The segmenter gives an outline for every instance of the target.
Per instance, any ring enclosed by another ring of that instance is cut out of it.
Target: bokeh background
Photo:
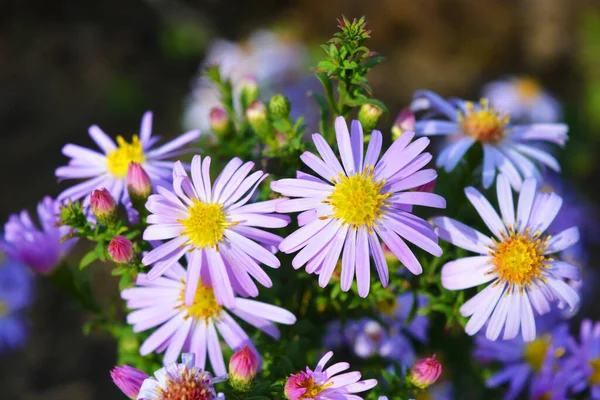
[[[409,102],[414,90],[426,87],[446,96],[477,98],[483,83],[509,75],[524,74],[535,77],[564,104],[566,122],[571,126],[571,138],[561,160],[565,174],[592,204],[598,203],[600,192],[598,183],[600,132],[600,2],[588,0],[406,0],[320,0],[186,1],[172,0],[86,1],[2,0],[0,4],[0,221],[23,208],[32,210],[45,194],[56,196],[63,186],[57,185],[53,170],[67,161],[60,151],[64,143],[93,144],[87,135],[87,127],[95,122],[112,135],[136,133],[142,112],[154,110],[154,131],[165,137],[181,133],[187,98],[208,48],[218,37],[241,42],[258,28],[272,28],[308,45],[313,59],[322,55],[318,46],[336,31],[336,17],[366,15],[373,33],[369,46],[388,59],[370,74],[375,96],[388,104],[392,113],[381,121],[380,128],[389,129],[396,113]],[[115,363],[115,343],[103,334],[82,335],[81,326],[86,316],[43,279],[37,279],[35,303],[30,312],[30,336],[25,349],[0,355],[0,397],[15,399],[106,399],[119,398],[107,372]],[[115,295],[116,285],[106,269],[94,268],[93,289],[106,296]],[[588,298],[586,305],[588,314],[599,315]]]

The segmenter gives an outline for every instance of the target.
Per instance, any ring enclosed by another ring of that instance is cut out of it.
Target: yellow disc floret
[[[524,354],[524,358],[529,364],[533,370],[537,372],[541,370],[544,361],[547,355],[548,349],[550,345],[550,335],[545,335],[525,345]]]
[[[299,399],[307,399],[314,398],[324,390],[333,384],[330,382],[323,385],[319,385],[314,382],[312,378],[308,378],[303,382],[300,387],[306,388],[305,393]]]
[[[211,203],[204,203],[196,199],[192,199],[193,203],[189,208],[189,217],[180,221],[186,230],[181,234],[186,235],[189,239],[189,243],[197,248],[214,247],[223,239],[223,233],[226,228],[238,223],[228,222],[222,205]]]
[[[332,204],[333,212],[333,217],[339,219],[345,224],[355,225],[355,227],[364,226],[371,228],[376,221],[383,215],[386,198],[391,197],[391,193],[380,193],[386,181],[376,182],[374,178],[374,167],[366,166],[362,173],[347,177],[340,174],[339,177],[334,179],[335,188],[332,194],[327,198],[326,203]]]
[[[527,102],[531,101],[537,98],[541,94],[542,90],[541,86],[535,79],[528,77],[523,77],[525,78],[520,78],[515,81],[515,87],[521,99]]]
[[[140,141],[137,135],[133,135],[131,143],[128,143],[122,136],[118,136],[117,139],[118,148],[107,154],[107,167],[109,172],[114,176],[120,178],[125,178],[127,175],[129,164],[132,162],[143,164],[146,158]]]
[[[190,306],[185,306],[184,299],[185,289],[181,291],[180,297],[181,307],[187,310],[188,316],[197,319],[205,319],[218,315],[222,308],[217,302],[212,288],[205,286],[199,281],[194,298],[193,304]]]
[[[502,139],[505,133],[505,125],[509,123],[509,118],[508,114],[502,114],[490,106],[487,99],[482,99],[478,110],[472,102],[466,102],[466,113],[458,111],[458,120],[465,133],[478,141],[484,143],[492,143]]]
[[[589,382],[593,385],[600,385],[600,358],[597,358],[591,361],[590,360],[590,365],[592,368],[592,374],[589,379]]]
[[[548,238],[542,239],[537,234],[531,236],[528,229],[524,234],[516,233],[512,232],[509,236],[503,236],[503,240],[497,244],[490,254],[493,260],[494,270],[498,275],[499,280],[514,285],[518,285],[522,287],[528,285],[534,280],[542,277],[542,273],[547,266],[544,262],[551,261],[544,256]]]
[[[0,301],[0,317],[4,317],[4,316],[8,315],[9,311],[8,305],[4,301]]]

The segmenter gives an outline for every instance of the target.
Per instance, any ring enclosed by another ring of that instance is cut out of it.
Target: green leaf
[[[94,249],[83,256],[79,264],[79,269],[81,270],[85,268],[90,264],[99,258],[99,256],[95,249]]]

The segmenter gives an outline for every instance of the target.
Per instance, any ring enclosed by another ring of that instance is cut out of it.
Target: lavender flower
[[[579,235],[576,227],[569,228],[552,237],[548,237],[544,232],[560,210],[562,199],[555,194],[536,193],[536,180],[526,179],[519,197],[516,214],[508,178],[500,175],[497,182],[497,191],[502,220],[484,196],[472,187],[465,188],[465,194],[496,239],[489,238],[478,231],[450,218],[440,217],[434,219],[438,235],[454,245],[479,254],[449,262],[442,268],[442,285],[449,290],[459,290],[491,282],[487,287],[465,303],[460,309],[462,316],[471,317],[465,329],[470,336],[479,331],[487,321],[486,337],[495,341],[504,327],[504,339],[512,339],[521,331],[525,341],[532,341],[537,336],[533,308],[541,315],[550,311],[550,301],[563,300],[572,310],[579,305],[578,293],[564,282],[565,278],[579,280],[579,268],[566,262],[553,259],[551,255],[567,248],[578,241]]]
[[[291,375],[285,385],[284,389],[286,397],[290,400],[301,400],[309,398],[317,400],[338,399],[356,400],[362,398],[354,394],[366,391],[376,386],[378,380],[370,379],[361,381],[361,376],[360,372],[348,372],[340,375],[336,375],[346,370],[350,367],[348,363],[343,362],[335,364],[325,369],[325,364],[333,357],[333,352],[330,351],[319,361],[314,371],[307,367],[305,371],[301,371],[297,374]]]
[[[526,122],[541,123],[552,123],[556,122],[561,118],[562,108],[558,101],[544,90],[540,83],[530,77],[510,77],[506,79],[497,81],[486,84],[483,88],[483,97],[488,98],[491,104],[510,114],[512,118]]]
[[[578,344],[573,338],[569,338],[569,348],[573,354],[566,364],[569,371],[569,385],[574,393],[579,393],[588,388],[592,399],[596,400],[600,399],[600,322],[593,323],[590,319],[582,320]]]
[[[117,136],[117,144],[97,126],[93,125],[89,129],[89,135],[101,150],[101,153],[73,144],[68,144],[63,147],[63,154],[72,159],[67,166],[59,167],[56,171],[56,176],[60,179],[84,179],[86,180],[62,192],[57,199],[62,200],[68,199],[77,200],[85,197],[85,203],[89,202],[89,194],[95,189],[103,187],[108,189],[117,203],[127,204],[129,200],[127,189],[127,176],[129,164],[133,162],[139,163],[148,174],[154,184],[166,185],[170,181],[171,173],[174,163],[166,159],[185,153],[184,146],[196,140],[200,135],[200,131],[190,131],[171,141],[159,147],[153,148],[160,138],[152,135],[152,112],[146,112],[142,118],[139,136],[134,134],[130,142],[121,136]]]
[[[5,232],[2,247],[8,256],[25,264],[37,273],[44,274],[49,273],[57,267],[63,257],[67,255],[75,243],[77,239],[70,239],[61,243],[61,239],[69,233],[70,228],[66,226],[59,226],[59,213],[61,204],[49,197],[45,197],[37,206],[37,212],[41,229],[37,227],[26,210],[17,215],[11,215],[4,227]]]
[[[531,143],[535,141],[543,141],[565,146],[568,128],[565,124],[544,124],[516,125],[510,124],[510,116],[490,106],[485,98],[478,104],[461,100],[450,102],[429,91],[417,91],[414,96],[414,109],[424,107],[440,114],[448,120],[431,119],[416,122],[416,133],[422,135],[449,135],[452,140],[437,158],[436,165],[444,168],[446,172],[452,171],[464,157],[465,153],[477,142],[483,146],[483,160],[482,181],[485,189],[492,185],[497,170],[506,175],[514,189],[520,191],[524,178],[534,177],[540,183],[543,177],[532,160],[560,172],[560,166],[553,156]]]
[[[293,324],[296,320],[295,316],[286,310],[269,304],[242,298],[235,298],[232,309],[218,305],[212,288],[199,283],[194,286],[194,295],[189,306],[184,302],[184,297],[187,292],[186,272],[178,263],[163,277],[150,281],[146,274],[138,274],[136,287],[123,290],[120,296],[127,301],[127,307],[134,310],[127,318],[128,323],[132,325],[135,333],[158,327],[146,340],[140,348],[140,354],[144,356],[154,351],[159,352],[166,350],[163,360],[165,365],[174,362],[182,351],[196,353],[195,367],[205,368],[207,351],[214,372],[220,376],[227,372],[220,345],[218,333],[222,336],[228,346],[237,351],[246,345],[255,350],[250,339],[231,315],[231,313],[275,339],[279,339],[279,329],[272,323]]]
[[[20,346],[25,342],[27,335],[26,323],[22,312],[29,306],[32,300],[32,280],[30,275],[23,265],[15,261],[7,259],[0,264],[0,352],[9,349],[13,349]]]
[[[143,383],[149,376],[142,371],[127,365],[115,367],[110,373],[112,379],[116,386],[130,399],[136,399]]]
[[[413,274],[420,274],[423,269],[404,239],[439,257],[442,253],[430,224],[408,212],[415,205],[444,208],[446,204],[441,196],[431,193],[406,191],[436,179],[435,170],[421,170],[431,159],[430,153],[422,153],[430,139],[422,138],[409,145],[415,133],[405,132],[380,159],[382,136],[379,131],[373,130],[365,156],[363,152],[363,132],[359,121],[353,121],[351,136],[344,118],[337,117],[335,126],[342,164],[338,160],[324,138],[318,134],[313,134],[313,140],[322,159],[306,151],[300,158],[322,178],[301,172],[297,172],[297,179],[284,179],[271,183],[271,189],[284,195],[298,198],[276,204],[277,212],[302,212],[298,217],[301,228],[289,236],[278,247],[285,253],[299,252],[291,263],[297,269],[306,265],[306,272],[319,274],[319,286],[326,287],[341,255],[342,259],[341,288],[345,291],[349,290],[356,274],[359,296],[364,297],[368,296],[370,285],[370,254],[374,257],[376,269],[383,285],[387,286],[389,279],[388,267],[380,242],[380,238]]]
[[[195,354],[187,353],[182,355],[182,363],[178,364],[174,362],[160,369],[154,373],[154,377],[150,377],[143,382],[137,400],[158,400],[179,399],[202,400],[225,400],[223,394],[217,394],[214,388],[214,384],[227,380],[227,376],[214,377],[208,372],[194,367],[195,363]]]
[[[198,155],[193,158],[190,179],[180,163],[175,165],[173,191],[157,186],[158,194],[150,196],[146,206],[152,214],[146,219],[150,225],[143,234],[144,240],[169,240],[143,256],[144,265],[154,264],[148,275],[148,280],[153,280],[169,271],[185,253],[188,257],[188,271],[185,304],[192,306],[198,282],[202,272],[203,283],[212,285],[218,303],[231,308],[235,306],[234,292],[245,297],[258,295],[258,289],[251,276],[264,286],[269,287],[273,284],[268,275],[260,268],[258,263],[263,263],[273,268],[278,268],[280,263],[271,250],[275,250],[283,238],[257,228],[280,228],[288,225],[289,217],[273,214],[276,205],[285,200],[279,199],[251,204],[247,204],[257,187],[268,175],[259,171],[247,176],[255,163],[251,162],[244,163],[238,158],[231,159],[212,185],[209,177],[210,157],[202,159]]]

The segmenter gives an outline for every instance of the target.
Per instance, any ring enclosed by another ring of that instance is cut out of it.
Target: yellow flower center
[[[591,361],[590,364],[592,368],[593,372],[589,379],[589,382],[594,385],[599,385],[600,383],[600,358],[598,358]]]
[[[425,390],[420,390],[422,391],[418,391],[415,395],[415,400],[434,400],[433,396]]]
[[[528,230],[524,234],[520,234],[512,232],[509,237],[503,237],[503,241],[497,244],[490,254],[493,260],[494,270],[498,275],[500,281],[507,282],[513,285],[528,285],[535,279],[541,277],[543,270],[548,267],[544,263],[549,260],[543,254],[547,245],[548,238],[542,239],[537,234],[531,237]]]
[[[376,303],[376,308],[381,312],[389,316],[393,316],[395,313],[399,308],[399,306],[397,302],[395,297],[392,297],[394,298],[382,300]]]
[[[224,211],[222,205],[211,203],[204,203],[196,199],[192,199],[193,203],[189,208],[189,217],[179,221],[184,226],[185,230],[182,234],[188,236],[190,245],[191,244],[198,248],[215,247],[223,238],[223,233],[226,228],[237,224],[237,222],[228,222]]]
[[[106,156],[107,160],[107,168],[112,175],[119,178],[125,178],[127,175],[128,167],[131,162],[135,162],[140,164],[144,163],[146,158],[140,141],[137,135],[133,135],[131,143],[128,143],[122,136],[118,136],[117,139],[118,148],[112,151]]]
[[[327,388],[333,384],[330,382],[323,385],[319,385],[314,382],[312,378],[309,378],[303,382],[300,387],[306,388],[305,393],[301,396],[299,400],[310,398],[314,398],[320,393]]]
[[[544,361],[547,354],[548,349],[550,345],[550,335],[545,335],[540,338],[533,341],[525,345],[524,356],[525,359],[530,365],[534,371],[539,372],[541,369]]]
[[[197,319],[205,319],[218,315],[222,308],[217,302],[212,288],[205,286],[199,281],[194,298],[193,304],[190,306],[186,306],[184,302],[185,289],[181,290],[180,297],[181,307],[187,310],[188,316]]]
[[[466,102],[466,113],[458,111],[458,120],[462,127],[464,132],[476,140],[483,143],[489,143],[498,141],[505,135],[505,126],[510,120],[508,114],[503,114],[490,107],[487,99],[480,100],[480,108],[476,111],[475,106],[472,102]]]
[[[542,88],[540,84],[533,78],[525,77],[526,78],[521,78],[516,81],[515,84],[517,91],[522,100],[527,101],[525,102],[531,101],[538,97],[542,93]]]
[[[9,311],[8,305],[3,301],[0,301],[0,318],[5,316],[8,315]]]
[[[367,165],[362,173],[347,177],[340,174],[338,178],[334,178],[334,190],[325,202],[331,204],[333,211],[333,217],[342,220],[343,224],[350,224],[356,227],[365,225],[371,228],[374,223],[383,215],[385,200],[392,195],[389,193],[382,194],[381,191],[386,181],[375,182],[374,177],[374,167]]]
[[[194,367],[190,368],[185,366],[183,370],[179,370],[179,376],[174,378],[167,377],[166,387],[159,387],[157,390],[161,400],[209,400],[214,399],[214,390],[209,383],[209,379],[206,373],[201,372],[198,375],[198,370]]]

